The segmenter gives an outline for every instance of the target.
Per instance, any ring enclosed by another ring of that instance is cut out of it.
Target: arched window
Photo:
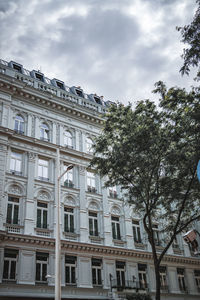
[[[92,150],[93,143],[92,139],[88,137],[86,137],[86,152],[89,153],[93,153],[93,148]]]
[[[45,141],[49,141],[49,127],[44,123],[42,123],[40,127],[40,139]]]
[[[65,131],[64,138],[64,145],[68,147],[72,147],[71,148],[73,147],[73,142],[72,135],[69,131]]]
[[[23,134],[24,132],[24,120],[22,116],[18,115],[16,115],[15,120],[14,130],[18,133]]]

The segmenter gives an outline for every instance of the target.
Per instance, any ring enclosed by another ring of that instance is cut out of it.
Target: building
[[[103,181],[87,167],[92,156],[91,147],[94,137],[101,131],[102,115],[110,104],[97,95],[86,95],[80,87],[67,87],[63,81],[56,79],[50,80],[39,71],[28,71],[21,65],[12,61],[8,63],[1,59],[0,67],[0,208],[0,298],[5,299],[23,298],[27,299],[54,298],[55,235],[55,171],[56,151],[59,146],[61,170],[65,170],[69,164],[76,165],[71,171],[67,172],[61,182],[62,253],[61,258],[62,274],[62,299],[111,299],[124,298],[127,293],[144,293],[148,290],[151,295],[155,295],[155,278],[151,250],[141,223],[132,209],[124,203],[120,189],[114,187],[107,189],[103,188]],[[180,299],[200,299],[200,259],[194,256],[180,235],[176,241],[167,253],[160,270],[163,299],[169,300]],[[155,224],[158,251],[162,250],[162,237],[159,231],[159,224]]]

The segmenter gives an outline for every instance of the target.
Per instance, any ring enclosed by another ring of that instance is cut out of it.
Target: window
[[[92,281],[93,285],[102,285],[102,276],[101,272],[102,268],[102,261],[101,259],[93,258],[92,261]]]
[[[95,180],[95,174],[91,172],[87,172],[87,188],[88,192],[96,193],[96,190],[95,185],[96,187]]]
[[[91,138],[87,137],[86,138],[86,152],[89,153],[93,153],[93,147],[92,149],[93,143],[93,142]]]
[[[73,148],[73,140],[72,135],[69,131],[65,131],[64,136],[64,146],[66,146],[72,148]]]
[[[77,89],[75,89],[76,93],[79,97],[83,97],[83,94],[81,90]]]
[[[99,235],[98,230],[98,217],[96,212],[93,212],[89,211],[89,234],[92,236],[97,236]]]
[[[116,270],[117,286],[120,287],[125,287],[125,262],[120,261],[116,261]]]
[[[14,69],[19,72],[22,73],[22,67],[19,65],[13,63],[13,69]]]
[[[64,90],[64,84],[62,82],[58,81],[56,81],[56,83],[57,87]]]
[[[65,256],[65,283],[68,284],[76,284],[76,257],[72,256]]]
[[[49,180],[48,175],[48,166],[49,168],[48,164],[49,166],[48,160],[40,159],[38,161],[38,177],[40,180],[47,181]]]
[[[196,286],[199,293],[200,291],[200,270],[194,270],[194,275]]]
[[[118,195],[117,196],[116,186],[112,186],[114,187],[109,187],[109,197],[116,199],[117,199]]]
[[[177,268],[177,272],[179,287],[180,291],[186,291],[185,278],[184,272],[185,273],[184,269],[180,268]]]
[[[40,228],[47,229],[47,219],[48,207],[47,203],[39,202],[37,204],[37,228]]]
[[[14,197],[10,197],[9,195],[8,199],[7,214],[6,223],[11,224],[19,224],[19,198]]]
[[[69,207],[64,207],[64,230],[65,232],[69,232],[74,233],[74,209]]]
[[[35,75],[36,79],[40,80],[40,81],[44,82],[44,78],[43,75],[35,72]]]
[[[44,141],[49,141],[49,127],[44,123],[42,123],[40,127],[40,139]]]
[[[72,188],[74,187],[73,180],[73,169],[69,170],[64,174],[64,186]],[[64,165],[64,170],[66,170],[68,166],[66,165]]]
[[[12,150],[11,154],[10,167],[10,172],[11,172],[17,175],[21,175],[22,173],[22,155],[21,153],[13,152]]]
[[[18,115],[16,115],[15,120],[14,130],[18,133],[20,134],[24,134],[24,120],[22,116]]]
[[[156,224],[154,224],[152,225],[154,238],[155,244],[157,246],[161,246],[160,235],[158,228],[158,225]]]
[[[136,243],[142,243],[141,236],[139,221],[135,220],[132,220],[133,236],[135,244]]]
[[[113,216],[111,216],[112,230],[112,235],[113,239],[121,240],[120,229],[120,224],[119,217]]]
[[[143,289],[147,288],[147,276],[146,272],[147,268],[146,264],[138,264],[138,271],[139,285],[141,289]]]
[[[164,266],[160,266],[160,280],[161,288],[162,290],[166,290],[168,288],[167,284],[167,280],[166,267]]]
[[[3,274],[3,278],[4,280],[15,281],[16,279],[16,268],[18,255],[18,251],[17,250],[9,249],[5,249],[4,252],[4,259]]]
[[[47,277],[46,279],[47,273],[48,256],[48,253],[38,253],[40,252],[36,253],[36,282],[47,282]]]

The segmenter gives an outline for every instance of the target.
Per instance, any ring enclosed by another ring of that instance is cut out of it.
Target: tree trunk
[[[156,285],[156,293],[155,300],[160,300],[160,290],[161,286],[160,281],[160,276],[159,265],[154,265],[155,269]]]

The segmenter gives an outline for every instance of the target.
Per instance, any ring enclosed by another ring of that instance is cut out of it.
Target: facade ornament
[[[8,193],[18,195],[22,195],[22,191],[20,187],[17,185],[11,185],[8,190]]]

